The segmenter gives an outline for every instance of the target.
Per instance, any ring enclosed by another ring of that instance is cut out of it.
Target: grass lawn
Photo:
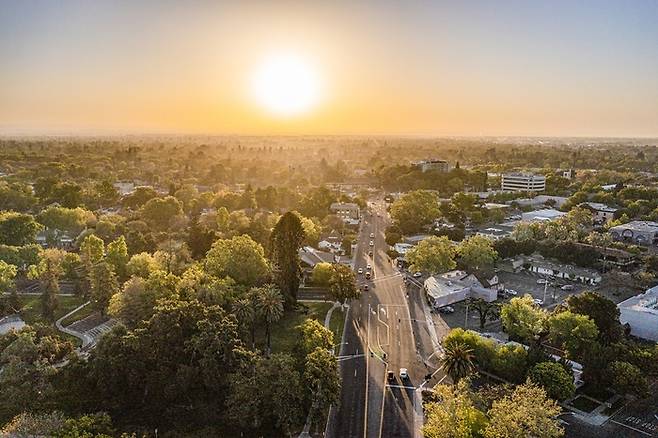
[[[22,319],[28,324],[38,323],[39,322],[48,324],[48,321],[44,320],[41,314],[41,307],[40,296],[32,295],[28,296],[20,296],[21,309],[20,314]],[[84,302],[83,298],[75,296],[58,296],[58,306],[55,312],[55,319],[58,319],[68,313],[72,310],[79,306]]]
[[[589,399],[585,397],[580,396],[576,398],[571,402],[572,406],[584,412],[589,413],[600,406],[600,404]]]
[[[337,346],[341,343],[342,335],[345,321],[346,311],[342,311],[341,308],[337,308],[333,311],[330,323],[330,328],[334,334],[334,340]],[[339,351],[339,347],[335,350]]]
[[[323,323],[327,312],[333,305],[333,303],[300,303],[298,310],[286,312],[278,322],[272,326],[272,353],[291,353],[298,338],[298,333],[294,328],[301,324],[305,319],[310,318],[315,319]],[[265,333],[263,329],[257,331],[257,343],[260,348],[265,349]]]
[[[81,309],[77,312],[62,321],[62,326],[67,327],[75,322],[79,321],[89,316],[95,312],[94,307],[90,304]],[[80,305],[84,303],[84,300],[81,300]],[[69,310],[70,312],[73,308]]]

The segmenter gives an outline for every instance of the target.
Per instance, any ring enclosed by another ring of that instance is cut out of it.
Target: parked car
[[[533,299],[533,301],[536,305],[541,306],[544,304],[543,300],[536,298],[537,299]]]
[[[518,292],[512,289],[506,289],[505,291],[508,295],[513,296],[517,296],[518,294]]]
[[[560,289],[564,291],[573,291],[574,289],[574,285],[568,284],[567,285],[563,285]]]
[[[405,368],[400,368],[399,373],[401,379],[405,380],[409,378],[408,374],[408,370]]]
[[[535,282],[538,284],[546,284],[549,282],[545,279],[539,279]]]
[[[455,309],[451,306],[443,306],[445,307],[441,307],[437,310],[441,313],[447,314],[451,314],[455,312]]]
[[[413,277],[418,278],[422,276],[422,273],[420,272],[415,272],[413,275]]]

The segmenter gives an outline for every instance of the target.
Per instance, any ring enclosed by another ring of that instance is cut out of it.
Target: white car
[[[371,247],[374,246],[374,242],[371,240],[369,243],[369,244]]]
[[[549,282],[545,279],[539,279],[535,282],[538,284],[546,284]]]
[[[574,290],[574,286],[569,284],[561,287],[560,289],[564,291],[572,291]]]
[[[359,273],[357,274],[363,274],[363,270],[362,268],[358,268],[357,272]]]
[[[518,292],[512,289],[505,289],[505,294],[512,296],[517,296]]]
[[[374,233],[370,233],[370,238],[374,238],[375,237]]]
[[[422,276],[422,273],[420,272],[415,272],[413,275],[413,277],[418,278]]]
[[[369,264],[368,263],[366,269],[369,270],[371,269],[371,265]]]
[[[542,301],[544,300],[539,299],[535,298],[537,299],[533,299],[533,301],[536,305],[541,306],[542,306],[544,302]]]
[[[437,310],[441,313],[447,314],[451,314],[455,312],[455,309],[451,306],[443,306],[445,307],[441,307]]]
[[[408,374],[408,370],[405,368],[400,368],[399,373],[401,379],[405,380],[409,378]]]

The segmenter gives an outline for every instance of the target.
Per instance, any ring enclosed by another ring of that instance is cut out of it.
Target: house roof
[[[336,260],[335,255],[329,252],[321,251],[308,246],[299,249],[298,253],[300,257],[302,262],[312,267],[319,263],[335,263]]]

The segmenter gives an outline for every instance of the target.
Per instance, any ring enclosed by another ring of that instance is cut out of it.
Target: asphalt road
[[[365,437],[369,438],[390,437],[418,437],[422,419],[420,389],[426,375],[434,374],[431,384],[442,377],[440,371],[436,373],[437,345],[429,332],[435,328],[427,322],[421,295],[417,289],[411,287],[408,292],[403,278],[386,254],[387,246],[384,239],[384,232],[389,221],[383,202],[378,202],[372,207],[373,215],[366,215],[359,237],[355,259],[355,269],[364,268],[370,263],[373,278],[366,280],[365,274],[357,275],[360,285],[368,285],[369,291],[363,291],[360,299],[352,301],[347,321],[345,335],[340,354],[342,386],[340,407],[332,411],[327,431],[328,437]],[[401,379],[399,374],[400,368],[408,368],[409,379]],[[392,371],[396,377],[389,382],[387,378],[387,371]]]

